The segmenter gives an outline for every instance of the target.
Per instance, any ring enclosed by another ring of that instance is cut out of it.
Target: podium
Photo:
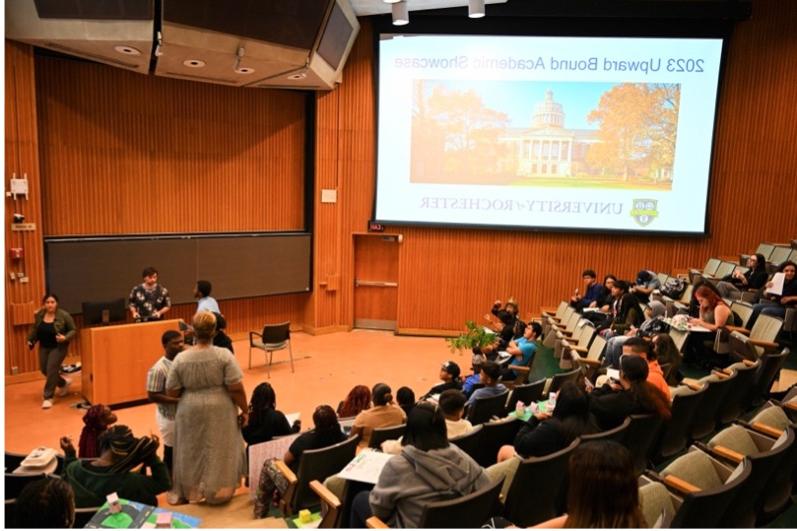
[[[90,403],[110,405],[147,399],[146,380],[148,370],[163,354],[161,335],[168,330],[179,330],[179,319],[95,327],[81,329],[82,365],[82,394]]]

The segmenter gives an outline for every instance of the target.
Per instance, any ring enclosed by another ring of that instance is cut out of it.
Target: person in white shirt
[[[472,424],[467,420],[462,418],[466,401],[465,394],[458,390],[450,389],[441,393],[439,400],[439,406],[445,417],[445,421],[447,429],[447,437],[450,439],[466,434],[473,430]]]
[[[210,282],[206,280],[198,280],[194,292],[194,297],[198,299],[198,304],[196,313],[203,311],[209,311],[209,312],[221,314],[217,300],[210,296],[212,286]]]

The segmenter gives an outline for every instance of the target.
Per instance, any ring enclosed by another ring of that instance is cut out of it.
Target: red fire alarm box
[[[9,248],[9,254],[11,259],[14,260],[19,260],[23,258],[24,258],[24,249],[20,247]]]

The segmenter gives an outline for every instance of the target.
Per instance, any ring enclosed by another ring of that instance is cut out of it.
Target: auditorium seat
[[[489,421],[494,417],[500,418],[504,416],[507,401],[509,394],[508,390],[500,394],[492,397],[477,399],[468,407],[467,414],[467,418],[474,426]]]
[[[714,432],[718,424],[719,416],[719,411],[729,393],[734,392],[735,381],[738,376],[738,372],[732,372],[730,376],[723,376],[716,372],[701,379],[699,383],[707,386],[699,406],[695,412],[690,424],[689,433],[691,440],[702,440]]]
[[[522,421],[514,417],[510,417],[482,424],[482,432],[476,460],[480,465],[486,468],[496,463],[499,449],[504,445],[511,445],[523,424]]]
[[[775,351],[779,346],[775,341],[783,325],[783,320],[779,318],[760,313],[752,329],[748,330],[741,327],[726,327],[731,333],[729,337],[729,343],[730,351],[741,359],[755,360],[762,356],[767,352]]]
[[[481,437],[484,424],[476,426],[470,433],[449,439],[450,443],[454,444],[475,460],[478,460],[481,441],[483,437]]]
[[[532,457],[521,460],[509,487],[505,501],[504,516],[518,527],[528,527],[550,519],[558,515],[557,507],[567,483],[568,465],[571,454],[580,443],[580,439],[576,438],[567,448],[544,457]]]
[[[670,420],[664,423],[653,459],[654,464],[659,465],[673,458],[687,447],[689,440],[689,430],[692,419],[701,403],[708,385],[703,384],[698,390],[687,389],[681,391],[673,397],[671,409],[672,415]]]
[[[733,425],[717,433],[704,447],[716,457],[737,466],[745,458],[749,461],[752,469],[750,479],[744,490],[739,496],[748,496],[754,500],[752,506],[745,506],[744,500],[740,499],[731,504],[723,519],[722,525],[728,527],[755,527],[757,516],[780,511],[789,501],[792,488],[791,474],[778,474],[778,468],[782,467],[789,468],[795,442],[795,431],[789,427],[782,437],[775,439],[739,425]]]
[[[623,444],[626,440],[626,438],[631,421],[631,417],[626,417],[624,421],[618,426],[609,430],[590,434],[586,434],[581,436],[582,443],[596,441],[611,440]]]
[[[381,449],[381,444],[388,440],[396,440],[403,436],[406,429],[406,424],[401,424],[401,425],[378,428],[373,429],[369,443],[369,447],[373,449]]]
[[[506,405],[506,415],[515,410],[518,400],[527,406],[533,402],[537,402],[541,400],[543,396],[543,392],[547,379],[541,379],[534,382],[516,386],[512,389]]]
[[[624,443],[631,453],[634,463],[635,474],[640,475],[649,465],[651,456],[654,450],[654,447],[658,440],[663,425],[663,421],[658,415],[652,414],[636,414],[629,417],[630,423],[626,431]]]
[[[674,528],[710,528],[719,527],[727,508],[750,478],[751,468],[747,460],[735,467],[729,466],[696,447],[691,447],[687,453],[676,459],[658,475],[652,472],[646,473],[645,478],[663,483],[680,502],[670,526]]]

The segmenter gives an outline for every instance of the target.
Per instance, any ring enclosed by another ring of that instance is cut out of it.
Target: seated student
[[[422,400],[441,393],[447,390],[452,389],[460,390],[462,386],[462,381],[460,377],[460,368],[454,361],[448,361],[443,363],[439,374],[439,376],[442,381],[443,382],[432,387],[422,398]]]
[[[356,385],[349,392],[345,400],[340,402],[337,409],[337,413],[340,418],[356,417],[361,411],[368,410],[371,406],[371,391],[366,385]]]
[[[638,493],[639,487],[630,452],[622,445],[613,440],[588,442],[578,446],[569,460],[568,475],[567,513],[534,526],[538,528],[647,528],[648,525],[643,516]]]
[[[758,290],[766,284],[768,276],[766,268],[766,260],[762,254],[753,254],[748,257],[746,265],[749,271],[742,273],[737,270],[735,270],[717,283],[716,287],[722,297],[732,299],[740,299],[743,291],[750,290]]]
[[[754,305],[752,314],[748,323],[747,328],[751,330],[760,314],[782,318],[784,318],[786,313],[786,309],[797,307],[797,278],[795,278],[797,270],[797,264],[791,261],[786,261],[778,267],[778,272],[784,273],[784,281],[781,295],[770,294],[764,293],[760,303]],[[767,282],[766,288],[772,287],[772,282]]]
[[[525,327],[523,336],[516,340],[512,340],[507,347],[506,351],[514,357],[510,361],[510,365],[514,365],[526,367],[530,367],[532,362],[533,357],[537,349],[537,341],[542,334],[542,326],[536,322],[531,322]],[[509,368],[503,374],[503,380],[513,380],[518,377],[515,372]]]
[[[589,307],[601,309],[600,311],[608,313],[610,311],[613,300],[612,292],[612,288],[617,280],[616,276],[612,274],[609,274],[604,277],[603,285],[604,289],[600,297],[595,301],[589,305]]]
[[[418,528],[425,504],[466,495],[490,485],[490,481],[482,468],[462,450],[448,442],[445,419],[440,408],[428,402],[420,402],[410,413],[402,443],[401,453],[390,458],[384,467],[373,490],[360,492],[353,500],[351,512],[350,528],[364,528],[366,520],[374,514],[392,527],[407,528]]]
[[[117,422],[117,416],[113,413],[109,407],[101,404],[97,404],[90,407],[83,416],[83,420],[84,426],[81,432],[79,440],[79,458],[89,458],[98,457],[101,452],[99,442],[99,437],[107,430],[109,426]]]
[[[656,289],[661,289],[661,283],[655,272],[647,270],[642,270],[638,273],[635,285],[630,290],[636,297],[639,302],[646,303],[649,301],[650,294]]]
[[[64,478],[68,481],[75,493],[75,506],[80,507],[93,507],[103,505],[108,494],[116,492],[120,498],[139,502],[147,505],[158,506],[156,495],[168,490],[171,485],[169,472],[165,465],[157,456],[159,441],[156,436],[136,438],[128,426],[116,425],[101,434],[99,438],[101,453],[95,461],[87,462],[78,460],[76,452],[71,440],[67,437],[61,437],[60,444],[65,454]],[[142,471],[136,472],[131,471],[143,464]],[[151,469],[152,475],[144,474],[145,468]]]
[[[408,415],[410,411],[414,406],[416,402],[414,391],[408,387],[404,386],[397,390],[396,397],[397,402],[400,408]]]
[[[242,435],[248,446],[269,441],[278,436],[282,436],[300,431],[300,424],[298,420],[293,426],[289,425],[288,421],[284,414],[276,409],[276,396],[273,388],[269,383],[265,382],[260,384],[254,389],[249,406],[249,416],[247,425],[242,428]]]
[[[341,442],[346,439],[333,408],[328,405],[321,405],[316,408],[313,414],[314,428],[298,436],[293,442],[284,456],[283,461],[294,473],[298,472],[302,456],[306,451],[324,448]],[[270,459],[263,464],[257,488],[254,509],[255,518],[265,518],[268,514],[272,503],[284,494],[288,487],[288,482],[276,466],[275,459]]]
[[[513,445],[503,445],[498,454],[498,463],[516,456],[523,458],[545,456],[565,448],[576,438],[584,434],[593,433],[598,430],[589,414],[589,407],[587,395],[573,382],[566,382],[561,388],[557,395],[555,408],[552,415],[544,412],[538,412],[527,422],[523,425],[514,440]]]
[[[439,398],[438,405],[444,414],[448,440],[468,433],[473,430],[473,426],[469,421],[462,418],[466,399],[464,394],[460,390],[450,389],[441,393]],[[384,453],[397,454],[401,453],[401,443],[402,437],[397,440],[389,440],[382,443],[382,450]]]
[[[481,385],[481,369],[486,360],[485,355],[474,353],[472,357],[472,368],[473,374],[467,377],[463,382],[462,391],[466,397],[470,397],[474,390],[474,388],[477,384]]]
[[[374,386],[372,393],[373,399],[373,407],[358,414],[355,419],[352,426],[351,435],[361,434],[361,438],[358,445],[360,449],[368,447],[372,433],[375,428],[387,427],[400,425],[405,423],[407,416],[401,408],[393,404],[392,390],[387,384],[379,383]]]
[[[664,321],[666,314],[666,308],[664,304],[659,301],[650,301],[645,308],[644,314],[646,318],[638,328],[632,326],[625,334],[612,337],[608,340],[604,356],[604,363],[609,365],[615,368],[619,368],[619,358],[622,353],[622,345],[632,337],[650,338],[656,334],[668,331],[669,327]]]
[[[649,371],[647,361],[638,356],[630,355],[621,357],[620,381],[610,381],[602,386],[593,390],[589,396],[589,407],[600,429],[605,430],[611,429],[621,424],[627,416],[632,414],[655,413],[667,420],[671,415],[669,402],[660,390],[646,381]]]
[[[611,308],[611,317],[608,329],[604,329],[601,333],[606,339],[623,334],[630,328],[640,324],[639,316],[638,299],[628,292],[629,287],[627,282],[619,280],[614,283],[612,290],[613,300]]]
[[[504,343],[507,343],[516,336],[516,323],[518,320],[519,309],[515,300],[510,298],[502,309],[500,300],[496,300],[490,312],[498,318],[498,323],[491,322],[493,329],[498,332],[501,339]]]
[[[668,385],[675,386],[684,378],[679,368],[682,360],[681,354],[676,345],[672,337],[666,333],[661,333],[653,336],[651,340],[652,351],[660,364],[670,364],[671,368],[670,374],[667,380]]]
[[[467,420],[462,418],[464,411],[466,400],[465,394],[458,390],[451,389],[441,393],[438,404],[444,415],[447,431],[447,435],[449,439],[466,434],[473,430],[472,424]]]
[[[503,384],[499,383],[501,375],[501,369],[498,363],[492,361],[488,361],[483,364],[480,375],[480,382],[485,386],[474,391],[466,403],[466,407],[471,407],[476,400],[484,398],[489,398],[504,393],[507,389]]]
[[[647,382],[651,384],[660,391],[666,398],[669,403],[671,399],[670,389],[666,381],[662,370],[657,359],[656,353],[646,341],[640,338],[635,337],[628,340],[622,347],[623,352],[623,356],[634,355],[638,356],[645,360],[648,364],[648,371]]]
[[[695,290],[694,296],[699,305],[699,317],[689,317],[689,325],[704,327],[708,332],[701,332],[691,331],[684,347],[687,359],[709,368],[719,365],[727,365],[732,361],[728,358],[716,357],[714,351],[715,344],[721,343],[723,339],[727,342],[727,335],[723,328],[727,325],[733,326],[735,322],[733,314],[728,306],[714,289],[708,288],[709,284],[704,284]]]
[[[575,293],[570,299],[570,303],[576,310],[581,311],[587,307],[594,307],[599,299],[603,296],[604,291],[604,287],[597,282],[597,276],[594,270],[588,269],[582,272],[582,278],[584,286],[584,294],[580,295],[579,290],[575,289]]]
[[[73,490],[67,482],[57,477],[50,476],[27,484],[22,490],[16,500],[15,517],[13,521],[5,521],[6,528],[44,529],[63,528],[72,528],[75,518],[75,499]]]

